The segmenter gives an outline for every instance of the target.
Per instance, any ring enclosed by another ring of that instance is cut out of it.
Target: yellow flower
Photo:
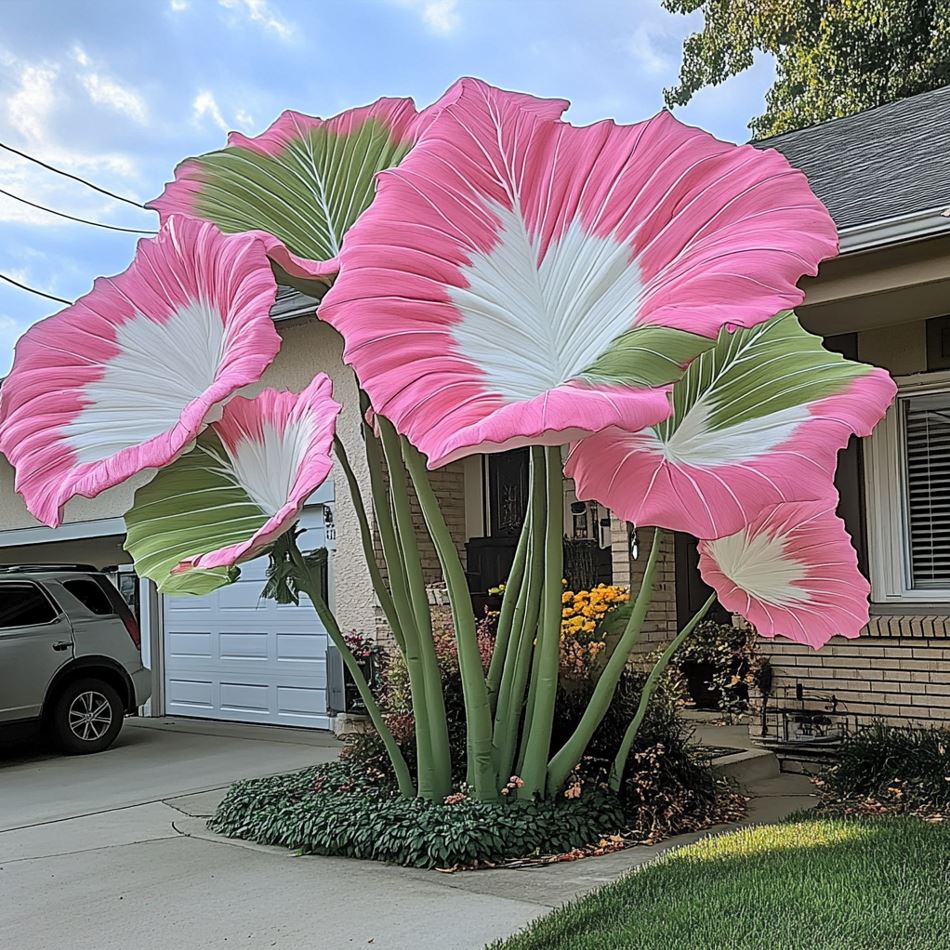
[[[596,624],[592,621],[588,621],[583,624],[583,630],[586,632],[592,632],[596,629]]]

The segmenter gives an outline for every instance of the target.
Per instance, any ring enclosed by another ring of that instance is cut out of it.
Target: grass
[[[748,950],[939,950],[950,946],[950,825],[929,824],[913,818],[831,818],[800,815],[781,824],[751,828],[709,838],[676,850],[534,923],[524,932],[492,946],[496,950]]]

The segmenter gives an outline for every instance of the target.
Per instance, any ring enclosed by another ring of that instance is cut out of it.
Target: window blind
[[[910,398],[904,401],[905,472],[908,542],[912,588],[950,588],[950,392]]]

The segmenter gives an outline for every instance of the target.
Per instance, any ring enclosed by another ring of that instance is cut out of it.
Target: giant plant
[[[90,497],[141,472],[153,472],[125,516],[136,569],[168,593],[201,594],[233,581],[242,562],[267,553],[291,596],[308,595],[358,686],[405,795],[439,798],[449,794],[452,770],[442,688],[409,496],[415,490],[449,590],[465,701],[468,783],[477,798],[494,800],[515,771],[524,779],[520,797],[557,795],[580,762],[637,644],[651,598],[663,529],[691,532],[700,542],[700,570],[725,607],[746,616],[764,637],[783,636],[818,648],[834,635],[855,637],[867,620],[867,587],[836,509],[833,475],[837,452],[854,435],[867,435],[894,397],[888,374],[830,353],[799,325],[791,309],[803,299],[796,282],[837,250],[834,224],[803,178],[779,153],[724,143],[663,113],[636,125],[573,126],[560,118],[568,103],[515,94],[464,78],[422,113],[408,100],[387,99],[324,121],[288,111],[256,139],[233,134],[225,149],[185,161],[154,206],[163,218],[159,237],[142,243],[130,268],[26,333],[0,395],[0,447],[17,469],[17,487],[35,517],[55,526],[70,497]],[[643,576],[583,717],[562,748],[552,747],[561,617],[563,448],[570,445],[565,466],[582,498],[594,498],[631,523],[657,528]],[[408,670],[416,729],[416,773],[411,774],[298,544],[295,523],[304,502],[331,470],[332,451],[349,487],[375,592]],[[483,673],[467,579],[426,472],[464,456],[530,445],[530,503],[502,603],[491,666]],[[359,386],[370,485],[359,483],[334,429],[338,406],[322,373],[300,395],[270,390],[247,396],[280,347],[269,316],[277,276],[323,297],[317,314],[340,332]],[[651,675],[615,760],[610,781],[617,785],[663,666],[709,608],[709,602],[670,643]]]

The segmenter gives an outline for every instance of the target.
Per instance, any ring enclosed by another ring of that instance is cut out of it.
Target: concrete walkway
[[[477,950],[493,939],[508,934],[556,906],[653,859],[660,851],[698,839],[700,834],[684,836],[658,846],[541,868],[441,874],[344,859],[295,856],[286,851],[219,837],[207,831],[205,823],[233,778],[291,769],[326,760],[336,752],[333,739],[308,733],[288,739],[288,731],[165,721],[157,725],[132,725],[125,750],[79,760],[0,759],[0,842],[0,947],[36,950],[65,945],[77,950],[145,950],[152,947],[323,950],[364,946],[392,950]],[[770,821],[813,803],[809,785],[797,775],[757,781],[749,821]],[[135,773],[136,751],[151,750],[145,776]],[[37,801],[29,801],[30,785],[38,789]],[[223,787],[208,789],[217,774]]]

